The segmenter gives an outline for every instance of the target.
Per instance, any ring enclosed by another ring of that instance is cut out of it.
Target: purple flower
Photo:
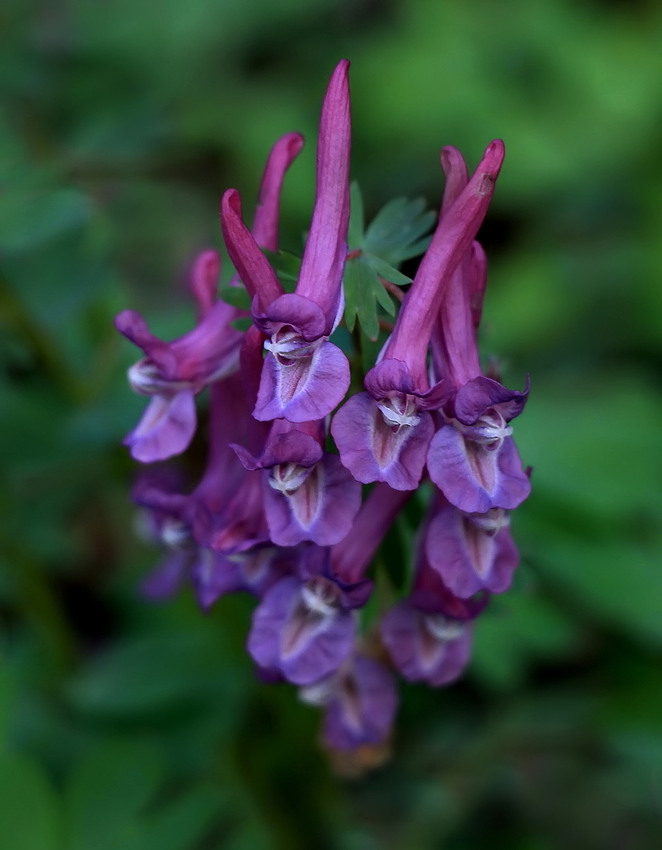
[[[470,598],[460,598],[448,587],[440,573],[430,562],[428,544],[431,522],[429,516],[424,523],[416,550],[416,561],[414,579],[410,597],[399,602],[383,617],[380,630],[381,638],[397,670],[409,681],[424,681],[433,686],[448,684],[460,675],[469,660],[472,628],[471,621],[483,610],[490,596],[484,591]]]
[[[346,595],[340,585],[322,574],[303,581],[295,575],[281,579],[267,592],[254,612],[252,625],[247,644],[248,652],[260,667],[280,672],[286,679],[296,684],[307,685],[335,671],[349,655],[353,646],[355,631],[355,620],[350,608],[365,601],[365,594],[356,599]]]
[[[387,669],[376,661],[362,654],[355,654],[349,658],[337,672],[319,682],[300,689],[300,696],[303,701],[324,707],[323,738],[325,745],[331,749],[352,750],[367,744],[378,744],[385,741],[390,733],[397,705],[397,694],[393,678]]]
[[[381,623],[381,637],[395,667],[406,680],[413,681],[423,681],[435,687],[447,684],[459,677],[470,658],[471,629],[468,623],[458,620],[453,620],[440,613],[430,613],[417,608],[405,599],[388,611]]]
[[[323,104],[318,139],[315,205],[295,293],[284,294],[274,272],[241,219],[241,207],[238,193],[231,188],[224,194],[221,206],[221,220],[224,238],[230,257],[253,301],[253,315],[256,325],[265,336],[266,355],[254,415],[260,421],[283,418],[293,422],[304,422],[323,418],[343,399],[349,385],[349,368],[345,355],[327,340],[342,314],[342,275],[346,252],[346,237],[349,214],[349,190],[348,186],[350,135],[349,97],[347,73],[349,63],[343,59],[336,68],[329,83]]]
[[[239,310],[217,299],[215,295],[219,270],[218,255],[213,251],[205,251],[198,256],[193,267],[191,286],[198,308],[198,323],[193,330],[168,344],[153,336],[141,316],[133,311],[124,311],[115,318],[116,328],[142,350],[146,356],[129,369],[129,381],[134,391],[151,397],[151,401],[138,425],[125,439],[133,457],[142,462],[151,462],[164,459],[180,453],[187,448],[195,431],[196,419],[194,396],[205,386],[231,373],[237,368],[242,334],[231,326],[231,322],[244,314]],[[279,197],[284,173],[301,148],[302,140],[298,134],[288,134],[280,139],[271,150],[264,172],[253,228],[257,244],[272,250],[276,249]]]
[[[263,493],[265,513],[271,540],[279,546],[293,546],[303,541],[311,541],[323,546],[339,542],[350,529],[361,503],[361,486],[341,464],[337,456],[324,453],[322,445],[324,436],[322,421],[294,424],[284,420],[275,420],[261,455],[258,459],[239,446],[233,446],[244,465],[248,470],[263,469]]]
[[[199,605],[206,610],[222,595],[241,589],[259,596],[283,574],[275,548],[262,545],[268,542],[259,477],[243,468],[227,441],[234,439],[260,439],[264,426],[251,420],[244,394],[242,376],[236,373],[211,386],[210,430],[211,440],[207,468],[201,481],[192,493],[184,495],[159,470],[141,477],[134,490],[133,500],[147,509],[158,538],[169,551],[169,555],[144,582],[143,591],[151,597],[160,598],[175,591],[185,577],[191,580]]]
[[[465,514],[446,502],[436,510],[427,530],[425,541],[426,552],[429,563],[452,593],[461,598],[467,598],[482,590],[500,594],[510,586],[513,573],[518,563],[518,553],[509,531],[509,519],[504,509],[493,509],[483,514]]]
[[[451,503],[466,513],[484,513],[494,508],[513,509],[525,499],[530,490],[528,477],[522,468],[511,437],[512,429],[508,423],[522,411],[528,394],[528,386],[521,392],[508,390],[496,381],[481,375],[475,336],[475,326],[479,317],[485,282],[486,265],[482,249],[474,241],[451,276],[441,307],[440,321],[432,340],[434,370],[437,378],[448,381],[450,391],[441,408],[445,423],[432,439],[427,456],[429,475]],[[441,161],[448,180],[444,199],[450,206],[447,216],[464,192],[467,181],[466,167],[459,152],[452,148],[444,148]]]
[[[257,546],[250,550],[229,555],[200,547],[196,561],[191,570],[191,579],[198,603],[205,611],[221,597],[231,592],[244,591],[260,597],[284,575],[286,570],[282,557],[275,548],[267,546]]]
[[[210,434],[210,447],[208,460],[204,475],[191,497],[192,505],[189,514],[194,537],[199,544],[226,555],[244,552],[257,545],[270,542],[264,512],[263,495],[259,473],[246,471],[230,444],[241,442],[247,444],[247,451],[255,451],[265,438],[265,426],[255,421],[250,414],[252,395],[250,383],[250,366],[212,386],[209,426]]]
[[[366,376],[364,384],[367,391],[351,398],[335,415],[331,429],[343,463],[361,483],[382,481],[399,490],[415,490],[421,478],[434,425],[429,410],[439,407],[452,388],[443,381],[430,388],[426,372],[426,356],[435,321],[450,277],[470,245],[487,210],[504,155],[503,144],[495,140],[487,148],[472,178],[462,189],[446,213],[441,215],[432,240],[403,303],[393,331],[382,352],[380,361]]]
[[[528,393],[528,384],[523,392],[511,391],[485,376],[478,376],[460,387],[444,408],[445,423],[434,436],[429,447],[427,461],[430,477],[453,505],[466,513],[484,513],[494,508],[514,509],[530,494],[530,484],[528,476],[523,468],[511,436],[512,428],[508,423],[521,411]]]
[[[196,547],[191,535],[189,525],[186,519],[187,497],[180,493],[181,482],[171,469],[157,469],[139,477],[132,491],[132,500],[144,509],[141,519],[141,526],[149,539],[162,545],[166,551],[163,558],[141,583],[140,590],[145,597],[155,600],[163,599],[173,595],[181,586],[187,576],[196,553]]]

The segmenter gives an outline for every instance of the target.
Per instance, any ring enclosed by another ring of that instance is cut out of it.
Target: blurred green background
[[[0,844],[8,850],[305,850],[657,849],[662,826],[662,465],[660,376],[662,308],[662,5],[653,1],[486,0],[5,0],[0,13],[0,322],[2,443],[0,613]],[[299,129],[308,143],[286,179],[280,244],[297,251],[312,208],[315,129],[327,77],[340,57],[352,59],[353,177],[360,180],[369,215],[394,195],[423,196],[436,207],[442,186],[437,154],[443,143],[459,146],[472,166],[492,137],[504,138],[508,154],[482,237],[491,265],[482,342],[484,355],[501,357],[507,383],[518,388],[530,372],[533,395],[515,431],[523,461],[533,466],[534,493],[513,520],[523,560],[513,589],[493,603],[478,624],[474,660],[461,683],[444,691],[402,686],[402,704],[388,764],[350,779],[351,765],[331,763],[316,745],[317,717],[288,687],[258,685],[243,647],[252,604],[245,598],[223,600],[204,618],[187,595],[157,607],[140,600],[136,586],[160,554],[138,538],[128,492],[136,469],[119,443],[144,407],[124,382],[135,353],[114,331],[111,317],[124,306],[140,310],[161,335],[183,333],[194,319],[184,289],[188,261],[201,247],[220,247],[217,200],[230,184],[239,189],[249,210],[266,154],[277,135]]]

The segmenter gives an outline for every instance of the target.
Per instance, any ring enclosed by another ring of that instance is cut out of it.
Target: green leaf
[[[662,404],[655,388],[637,375],[614,372],[598,374],[589,379],[573,375],[544,385],[534,379],[534,390],[523,415],[515,424],[515,437],[524,462],[533,466],[534,493],[539,486],[556,500],[576,506],[598,518],[610,518],[617,522],[627,517],[638,519],[655,516],[662,508],[662,490],[658,473],[662,466],[662,444],[659,438],[659,424],[662,419]]]
[[[403,247],[398,253],[397,258],[398,263],[403,262],[408,259],[421,255],[426,251],[432,239],[431,235],[430,235],[409,244],[407,247]],[[430,223],[434,223],[434,219],[432,219]]]
[[[537,657],[550,658],[562,656],[571,650],[576,642],[577,630],[573,623],[566,618],[542,596],[542,591],[516,594],[511,588],[510,593],[498,597],[476,622],[471,667],[471,672],[489,686],[508,689],[519,685],[529,664]]]
[[[177,799],[167,802],[160,811],[147,820],[144,827],[144,847],[148,850],[155,847],[159,850],[188,850],[199,843],[201,839],[226,808],[220,795],[220,788],[210,785],[200,785]]]
[[[364,212],[362,196],[358,182],[352,182],[350,189],[350,215],[348,229],[348,246],[349,250],[359,249],[362,245],[364,234]]]
[[[632,537],[619,534],[619,529],[598,531],[593,536],[581,528],[574,530],[560,527],[554,523],[554,518],[533,517],[528,510],[518,520],[522,535],[526,535],[542,575],[564,589],[596,617],[625,631],[645,645],[662,647],[662,620],[660,604],[662,597],[662,573],[659,568],[660,534],[652,535],[635,533]]]
[[[358,294],[360,283],[360,272],[357,264],[353,259],[345,263],[343,274],[343,289],[345,301],[344,321],[349,333],[353,332],[356,322],[358,307]]]
[[[376,300],[388,315],[395,316],[396,312],[395,305],[391,296],[382,284],[380,279],[376,277],[376,287],[373,281],[373,290]]]
[[[374,342],[379,337],[379,325],[378,304],[391,316],[395,315],[395,306],[390,296],[386,291],[380,281],[368,258],[362,255],[348,260],[345,266],[344,280],[345,306],[345,320],[349,331],[353,330],[356,318],[358,318],[362,333]]]
[[[32,249],[57,238],[68,231],[80,229],[93,213],[89,198],[80,191],[70,188],[62,188],[57,190],[29,193],[14,191],[0,192],[0,249],[9,252],[18,252]]]
[[[362,247],[368,253],[376,255],[391,265],[397,265],[405,259],[416,255],[411,248],[419,242],[435,221],[436,215],[434,211],[425,212],[425,199],[410,200],[405,198],[397,198],[386,204],[367,228]]]
[[[363,257],[348,261],[348,265],[354,264],[357,273],[356,282],[357,289],[356,294],[357,316],[363,333],[371,340],[375,340],[379,332],[379,325],[374,292],[375,285],[380,286],[379,282],[375,274]]]
[[[215,693],[222,688],[226,702],[233,689],[241,686],[239,679],[222,677],[222,654],[216,645],[214,633],[206,634],[203,626],[198,633],[159,635],[135,638],[116,645],[106,653],[95,658],[89,666],[81,672],[69,687],[69,697],[78,709],[94,714],[123,716],[181,705],[192,698]]]
[[[38,766],[26,758],[17,756],[0,756],[0,822],[1,844],[9,850],[55,850],[60,847],[60,813],[57,799]]]
[[[5,658],[0,656],[0,752],[4,750],[9,727],[11,709],[13,698],[13,684],[11,680],[9,668],[7,667]]]
[[[371,266],[377,274],[388,281],[398,285],[406,285],[410,283],[412,279],[402,273],[381,258],[373,254],[366,253],[365,256]]]
[[[244,310],[249,311],[251,306],[251,300],[249,294],[243,286],[231,286],[226,284],[220,287],[220,296],[222,300],[234,307]]]
[[[249,317],[243,317],[231,321],[230,326],[241,332],[245,332],[252,324],[252,319]]]
[[[115,850],[120,847],[143,847],[143,843],[138,841],[141,826],[138,817],[154,797],[163,781],[163,761],[160,749],[146,742],[118,740],[104,742],[90,750],[76,766],[67,791],[69,838],[67,845],[68,850]]]

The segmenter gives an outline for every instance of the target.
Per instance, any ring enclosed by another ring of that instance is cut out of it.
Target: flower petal
[[[522,411],[527,399],[529,391],[529,380],[527,379],[526,385],[523,391],[509,390],[498,382],[485,376],[478,376],[469,381],[459,388],[454,401],[453,407],[456,418],[464,424],[471,425],[490,408],[496,408],[507,422],[518,416]]]
[[[196,414],[193,391],[184,390],[171,397],[158,395],[152,398],[136,428],[131,431],[124,440],[124,444],[130,447],[131,456],[140,462],[149,463],[165,459],[181,453],[188,447],[195,431],[196,423]]]
[[[247,644],[248,652],[261,667],[280,670],[289,681],[303,685],[312,683],[337,669],[351,652],[355,627],[352,615],[339,609],[330,615],[323,615],[307,609],[302,601],[302,585],[296,577],[286,577],[271,587],[255,610]]]
[[[509,586],[518,561],[518,554],[507,526],[503,527],[495,534],[485,533],[475,518],[466,515],[450,505],[445,505],[430,522],[425,541],[428,562],[452,593],[461,598],[467,598],[483,589],[495,594],[505,591]]]
[[[317,463],[301,486],[291,496],[275,490],[267,484],[264,491],[265,511],[271,539],[276,544],[282,546],[293,546],[303,541],[311,541],[321,546],[333,545],[343,539],[349,531],[361,504],[361,486],[342,465],[339,458],[334,455],[325,455],[321,462]]]
[[[268,353],[264,361],[257,401],[253,414],[257,420],[266,421],[277,418],[285,418],[292,422],[312,421],[325,417],[341,402],[349,386],[350,378],[348,359],[339,348],[324,339],[315,349],[312,356],[290,361],[284,364],[277,361],[273,354]]]
[[[414,490],[420,483],[428,447],[434,428],[431,415],[424,411],[419,413],[419,422],[415,425],[396,428],[387,424],[372,395],[364,392],[351,397],[334,416],[331,426],[331,431],[339,451],[342,462],[357,480],[365,484],[376,481],[387,482],[394,490]]]
[[[522,468],[512,438],[505,438],[499,450],[490,451],[477,443],[466,439],[451,425],[444,425],[433,437],[428,451],[427,462],[430,477],[451,504],[467,513],[484,513],[493,508],[513,509],[526,499],[530,491],[530,482]]]
[[[342,671],[332,686],[330,698],[326,706],[323,729],[324,744],[333,749],[350,750],[366,744],[379,744],[388,737],[395,714],[397,703],[397,694],[393,677],[383,665],[363,655],[356,655],[346,671]]]
[[[380,630],[381,637],[395,666],[404,678],[410,681],[424,681],[435,687],[450,683],[461,674],[469,659],[471,642],[471,630],[469,624],[458,624],[459,635],[451,640],[438,637],[431,626],[435,615],[424,613],[413,607],[408,601],[404,600],[392,608],[383,618]]]

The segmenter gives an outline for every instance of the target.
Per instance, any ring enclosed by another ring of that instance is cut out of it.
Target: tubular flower
[[[485,215],[504,156],[503,143],[494,140],[488,147],[472,178],[463,188],[446,213],[441,215],[433,238],[404,301],[394,329],[383,350],[379,361],[364,379],[367,392],[352,397],[335,415],[331,429],[343,462],[361,482],[384,481],[395,489],[414,490],[420,482],[434,426],[429,410],[440,406],[449,389],[443,380],[430,389],[426,372],[426,357],[435,317],[438,313],[450,278],[471,243]]]
[[[323,418],[343,399],[349,385],[349,365],[343,352],[327,339],[338,323],[342,310],[342,274],[347,251],[346,238],[349,214],[349,161],[350,139],[349,94],[347,75],[348,62],[344,59],[336,67],[328,86],[323,105],[318,138],[315,204],[295,292],[284,294],[276,275],[242,221],[239,195],[234,189],[224,193],[221,205],[221,223],[228,252],[252,299],[254,321],[265,337],[266,353],[254,415],[259,420],[283,418],[296,423]]]
[[[443,424],[433,437],[427,456],[429,475],[451,503],[464,512],[483,513],[496,508],[513,509],[527,497],[530,491],[529,480],[521,465],[511,435],[510,421],[521,413],[528,395],[528,383],[523,392],[508,390],[496,381],[481,374],[474,332],[474,311],[479,311],[485,284],[485,261],[481,247],[475,242],[469,249],[450,280],[446,297],[443,302],[432,344],[435,375],[448,381],[452,389],[441,408]],[[461,196],[466,179],[466,168],[459,151],[446,147],[442,153],[442,164],[450,191]]]
[[[219,258],[215,251],[205,251],[194,261],[191,278],[191,288],[198,307],[198,323],[193,330],[169,343],[159,340],[150,333],[142,317],[134,311],[125,310],[114,319],[117,329],[144,352],[145,357],[129,368],[128,378],[134,391],[150,397],[151,401],[139,423],[124,439],[135,459],[146,463],[165,459],[180,453],[187,448],[195,431],[196,423],[194,396],[204,387],[235,371],[238,367],[239,349],[244,335],[232,326],[232,321],[246,314],[215,297],[219,271]],[[277,249],[277,227],[281,186],[285,172],[302,147],[302,137],[297,134],[288,134],[277,141],[270,153],[264,171],[253,227],[256,244],[271,250]],[[230,285],[239,284],[236,277]]]
[[[278,208],[284,174],[303,144],[299,134],[284,135],[272,148],[263,175],[252,231],[243,223],[239,193],[229,188],[221,198],[221,228],[235,271],[228,300],[246,306],[243,310],[217,298],[218,255],[204,251],[194,262],[190,285],[199,312],[194,329],[169,343],[155,338],[139,315],[128,310],[116,317],[116,326],[145,353],[129,372],[133,388],[151,398],[144,417],[126,439],[134,458],[148,463],[186,450],[196,428],[195,394],[209,386],[205,423],[206,463],[197,483],[185,488],[179,471],[163,466],[141,475],[131,495],[146,515],[148,533],[166,549],[165,557],[141,587],[146,596],[160,599],[187,583],[204,612],[228,593],[247,592],[256,600],[246,646],[260,680],[297,685],[302,699],[321,708],[322,742],[329,750],[356,751],[345,763],[364,764],[387,750],[397,703],[394,675],[438,688],[457,679],[469,663],[473,630],[492,595],[508,590],[519,558],[510,530],[510,514],[530,493],[529,471],[522,468],[512,437],[512,422],[524,409],[529,387],[513,392],[482,372],[476,342],[486,282],[486,257],[476,239],[505,156],[502,141],[491,141],[471,177],[457,150],[445,147],[440,157],[445,183],[439,215],[429,242],[424,234],[434,220],[419,201],[390,201],[365,229],[360,191],[349,189],[350,114],[347,60],[333,70],[323,101],[317,142],[316,191],[310,227],[297,276],[280,253],[270,262],[264,252],[277,249]],[[424,252],[412,281],[397,266]]]

